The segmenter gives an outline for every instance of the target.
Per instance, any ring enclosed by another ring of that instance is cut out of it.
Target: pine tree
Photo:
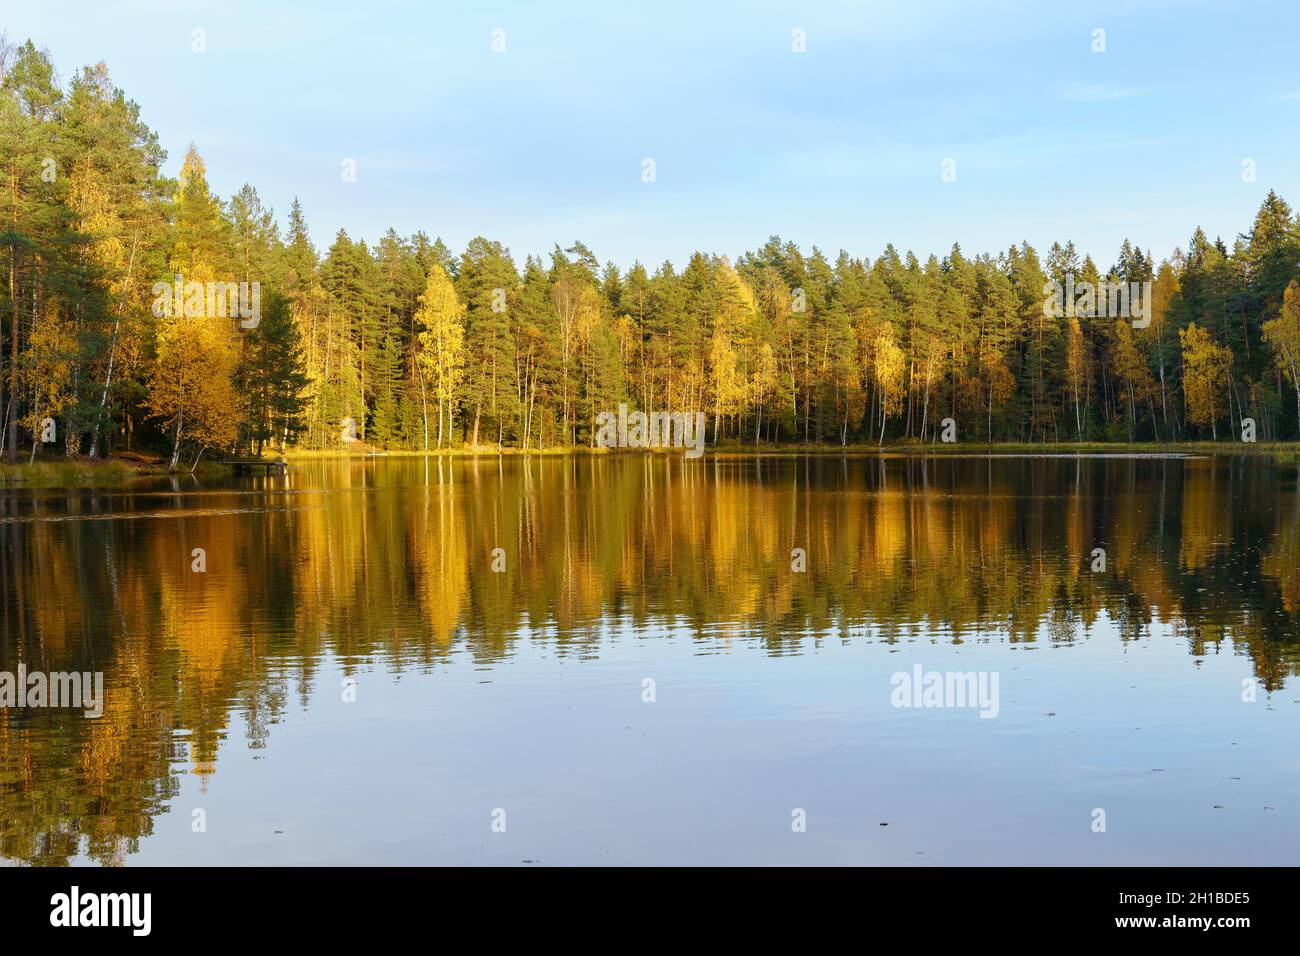
[[[259,324],[246,335],[248,345],[239,377],[242,390],[248,398],[246,437],[254,444],[254,454],[260,457],[266,442],[276,444],[283,450],[304,431],[309,380],[305,372],[301,347],[288,298],[275,291],[264,299]]]

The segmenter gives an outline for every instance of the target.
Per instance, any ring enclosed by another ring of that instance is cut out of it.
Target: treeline
[[[1300,414],[1300,222],[1285,201],[1270,192],[1249,231],[1228,244],[1196,229],[1188,245],[1161,262],[1128,240],[1105,271],[1070,243],[1054,243],[1042,257],[1026,242],[996,254],[917,257],[888,246],[876,260],[803,251],[777,237],[735,260],[697,251],[683,267],[604,264],[581,242],[517,263],[503,245],[479,236],[457,257],[438,239],[389,231],[372,246],[340,230],[323,254],[314,247],[296,200],[283,230],[250,185],[223,202],[208,186],[202,160],[191,146],[176,179],[162,175],[165,153],[101,63],[61,86],[47,56],[30,44],[0,49],[1,247],[8,278],[0,292],[0,444],[11,459],[22,442],[72,455],[144,446],[169,449],[173,464],[195,460],[207,449],[342,448],[352,439],[381,448],[513,447],[530,449],[591,444],[595,414],[624,402],[637,409],[707,411],[711,441],[724,443],[936,441],[945,418],[962,441],[1180,440],[1242,436],[1248,418],[1258,439],[1295,438]],[[1144,320],[1051,313],[1044,301],[1051,284],[1153,283]],[[211,283],[242,283],[260,289],[260,313],[252,323],[212,302]]]

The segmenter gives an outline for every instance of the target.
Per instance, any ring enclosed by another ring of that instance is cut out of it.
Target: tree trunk
[[[17,184],[17,161],[16,156],[11,161],[12,232],[10,238],[9,293],[11,307],[10,398],[13,408],[13,413],[8,422],[8,447],[10,461],[16,461],[17,453],[17,421],[19,409],[18,404],[19,335],[20,315],[17,293],[17,265],[16,242],[18,225]]]
[[[89,455],[93,460],[97,455],[100,423],[105,408],[114,370],[115,348],[118,335],[121,317],[132,272],[138,240],[138,230],[133,243],[122,295],[119,302],[111,339],[105,380],[101,396],[99,413],[96,417],[93,429]]]
[[[181,447],[183,422],[183,415],[177,421],[173,452],[169,469],[173,473],[176,469]]]

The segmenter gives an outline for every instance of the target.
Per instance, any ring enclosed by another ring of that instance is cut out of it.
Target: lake
[[[733,456],[710,453],[695,461],[678,455],[296,461],[285,477],[155,480],[125,489],[0,491],[0,672],[103,673],[102,716],[71,707],[0,708],[0,859],[33,864],[1292,864],[1299,849],[1300,502],[1296,466],[1261,457]]]

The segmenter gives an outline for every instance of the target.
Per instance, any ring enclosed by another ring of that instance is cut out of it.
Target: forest
[[[1271,190],[1246,231],[1227,242],[1195,227],[1185,246],[1160,259],[1127,238],[1104,267],[1069,241],[1054,242],[1041,254],[1025,241],[970,256],[957,245],[924,259],[887,244],[876,258],[801,248],[776,236],[735,258],[697,250],[681,266],[604,263],[580,241],[517,261],[502,243],[477,236],[458,254],[424,231],[367,241],[341,230],[318,250],[296,199],[282,224],[250,184],[224,199],[211,191],[202,157],[191,145],[173,178],[157,136],[100,62],[62,84],[47,53],[28,43],[0,45],[0,453],[8,459],[154,452],[185,468],[208,454],[262,454],[268,450],[540,450],[593,445],[595,416],[626,401],[633,408],[706,412],[711,446],[936,443],[943,419],[952,419],[960,442],[1291,440],[1300,426],[1300,218]],[[1065,283],[1152,282],[1148,321],[1053,313],[1044,305],[1044,289]],[[213,282],[257,289],[257,316],[213,306]]]

